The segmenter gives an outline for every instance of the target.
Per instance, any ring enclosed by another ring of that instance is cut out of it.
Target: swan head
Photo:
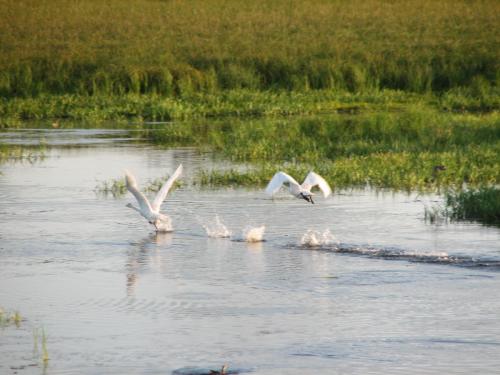
[[[312,198],[313,193],[309,193],[309,194],[301,192],[299,196],[299,198],[301,198],[313,204],[314,204],[314,202]]]

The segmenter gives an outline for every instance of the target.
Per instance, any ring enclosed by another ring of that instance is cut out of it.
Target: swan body
[[[158,192],[153,202],[151,204],[143,193],[139,191],[135,177],[128,171],[125,171],[126,175],[126,186],[129,192],[133,194],[139,205],[139,209],[130,203],[125,206],[133,209],[143,216],[149,223],[154,225],[157,231],[172,231],[171,220],[169,216],[160,213],[160,208],[174,182],[182,174],[183,168],[181,163],[176,170],[164,184]]]
[[[291,176],[279,170],[273,177],[265,189],[266,193],[272,196],[280,189],[283,184],[288,184],[289,192],[297,198],[302,199],[314,204],[312,197],[314,194],[310,191],[314,186],[318,186],[323,193],[325,198],[329,196],[332,191],[328,183],[319,175],[311,171],[308,174],[302,184],[300,184]]]

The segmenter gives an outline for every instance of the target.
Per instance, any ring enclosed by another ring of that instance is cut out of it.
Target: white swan
[[[160,208],[170,189],[175,181],[181,174],[183,169],[182,164],[180,164],[174,173],[169,178],[158,192],[152,204],[148,200],[143,193],[138,190],[137,184],[134,176],[130,172],[126,171],[126,188],[134,195],[140,207],[138,208],[129,203],[126,206],[135,210],[141,214],[149,223],[154,225],[157,231],[171,231],[172,229],[170,217],[160,213]]]
[[[325,198],[329,196],[332,191],[328,183],[319,175],[313,172],[309,172],[301,186],[296,180],[286,173],[280,171],[275,174],[265,189],[266,193],[272,196],[279,190],[282,185],[287,183],[289,186],[289,192],[297,198],[302,199],[314,204],[312,197],[314,194],[310,191],[314,186],[318,186],[321,190]]]

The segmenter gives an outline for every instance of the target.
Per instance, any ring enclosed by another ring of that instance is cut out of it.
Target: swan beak
[[[300,194],[302,198],[308,202],[312,203],[313,205],[314,203],[314,202],[312,198],[312,195],[305,195],[301,193],[302,194]]]

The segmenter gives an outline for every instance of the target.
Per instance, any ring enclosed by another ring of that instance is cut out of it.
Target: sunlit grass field
[[[344,1],[322,0],[300,1],[291,0],[255,1],[231,0],[173,0],[163,1],[143,0],[73,1],[69,0],[27,1],[1,0],[0,8],[0,97],[30,96],[44,94],[106,94],[144,93],[177,96],[217,92],[221,90],[245,88],[255,90],[283,89],[305,91],[313,89],[330,89],[354,92],[393,89],[422,93],[452,91],[458,96],[486,97],[499,94],[496,88],[500,82],[500,2],[494,0],[474,1],[443,0],[387,1],[365,0]]]

